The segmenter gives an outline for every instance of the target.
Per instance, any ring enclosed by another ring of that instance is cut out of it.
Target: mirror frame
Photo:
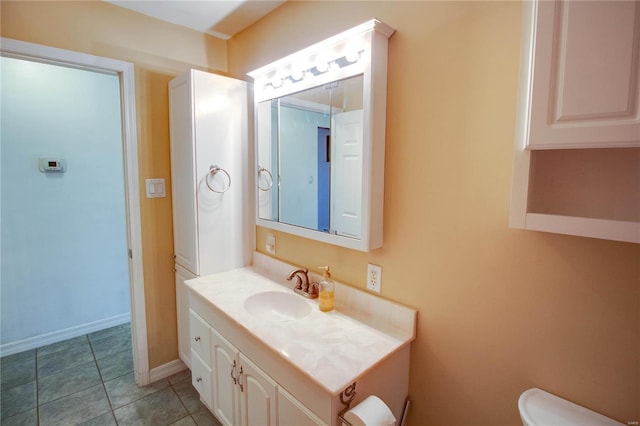
[[[353,238],[260,218],[259,209],[255,208],[257,225],[315,240],[365,252],[382,247],[383,240],[384,169],[385,143],[388,40],[395,30],[377,19],[373,19],[360,25],[248,73],[254,79],[254,116],[257,121],[257,109],[260,102],[281,97],[304,90],[362,74],[364,87],[363,112],[363,155],[361,212],[362,216],[360,238]],[[328,71],[321,73],[303,72],[309,71],[319,64],[325,65],[335,60],[347,58],[348,64],[341,67],[328,67]],[[254,124],[255,170],[258,170],[258,153],[257,123]],[[255,184],[257,189],[259,175],[255,174]],[[256,189],[256,207],[260,191]],[[359,58],[351,62],[352,57]]]

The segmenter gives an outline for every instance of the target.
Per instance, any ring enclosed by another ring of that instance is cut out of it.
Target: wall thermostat
[[[39,158],[38,163],[39,168],[40,172],[64,172],[66,168],[66,163],[64,159],[56,158]]]

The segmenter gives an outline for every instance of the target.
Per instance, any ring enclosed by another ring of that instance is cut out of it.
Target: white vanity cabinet
[[[249,267],[188,281],[190,313],[192,378],[202,400],[223,425],[248,425],[295,426],[340,425],[339,414],[345,407],[340,394],[355,383],[356,396],[352,404],[357,404],[369,395],[378,395],[400,420],[408,392],[410,343],[414,338],[416,311],[392,303],[395,315],[387,314],[393,323],[384,328],[398,331],[399,323],[408,323],[407,330],[392,336],[336,312],[325,314],[316,309],[302,320],[280,322],[261,319],[257,321],[243,307],[247,298],[259,292],[287,292],[291,289],[276,290],[280,285],[267,283],[268,279],[256,277]],[[363,304],[372,305],[384,312],[387,301],[374,302],[367,299]],[[274,345],[273,338],[280,339],[281,344]],[[326,335],[316,330],[330,330]]]
[[[636,243],[640,243],[640,107],[640,1],[596,1],[587,2],[573,1],[532,1],[523,3],[523,23],[518,114],[516,130],[511,204],[509,225],[516,228]]]
[[[409,384],[410,345],[416,336],[417,311],[335,281],[336,309],[328,314],[319,310],[316,302],[294,294],[285,277],[294,267],[254,251],[253,266],[241,268],[197,278],[187,281],[190,318],[192,371],[194,385],[199,391],[203,401],[224,425],[241,425],[256,424],[277,426],[340,425],[339,414],[346,406],[349,395],[352,408],[370,395],[375,395],[385,402],[399,423],[404,411]],[[260,300],[260,309],[256,309],[255,300]],[[296,307],[294,312],[288,309],[292,304]]]
[[[280,425],[302,426],[326,424],[283,388],[198,315],[195,311],[191,310],[190,315],[192,375],[193,386],[199,391],[202,400],[224,426],[253,425],[275,426]]]
[[[213,405],[213,397],[212,390],[213,374],[211,361],[210,328],[206,322],[198,315],[194,311],[190,310],[189,315],[191,357],[192,383],[201,396],[202,401],[211,409]]]
[[[211,329],[212,358],[214,369],[213,391],[214,395],[213,411],[223,425],[231,426],[257,424],[272,426],[277,425],[276,414],[276,394],[277,384],[214,329]]]

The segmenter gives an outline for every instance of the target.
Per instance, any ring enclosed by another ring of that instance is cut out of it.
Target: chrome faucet
[[[310,283],[308,276],[308,269],[297,269],[290,272],[287,277],[287,280],[292,281],[295,277],[296,281],[296,285],[293,289],[296,293],[300,294],[305,297],[310,298],[318,298],[318,288],[317,283]]]

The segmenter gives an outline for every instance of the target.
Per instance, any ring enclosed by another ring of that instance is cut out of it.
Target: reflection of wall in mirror
[[[363,108],[364,97],[363,90],[363,75],[358,75],[360,76],[353,77],[340,81],[338,86],[332,90],[332,104],[334,108],[338,108],[342,111],[347,111],[362,110]]]
[[[310,89],[290,95],[285,98],[290,102],[294,99],[302,104],[307,103],[313,105],[312,109],[316,109],[323,105],[327,111],[330,98],[334,111],[350,111],[363,109],[364,96],[363,89],[363,75],[358,75],[331,84]],[[331,89],[329,94],[328,85]]]
[[[317,133],[319,127],[329,127],[330,123],[328,115],[302,109],[280,105],[280,120],[281,124],[279,137],[280,159],[280,192],[281,196],[280,215],[280,221],[286,223],[313,229],[317,228],[318,219],[317,214],[318,210],[317,187]]]
[[[259,104],[257,112],[257,119],[258,127],[257,131],[258,149],[258,168],[264,168],[268,172],[262,171],[257,174],[258,186],[263,189],[258,191],[258,217],[271,220],[277,220],[277,193],[278,189],[277,180],[277,142],[277,111],[272,111],[271,101],[266,101]]]

